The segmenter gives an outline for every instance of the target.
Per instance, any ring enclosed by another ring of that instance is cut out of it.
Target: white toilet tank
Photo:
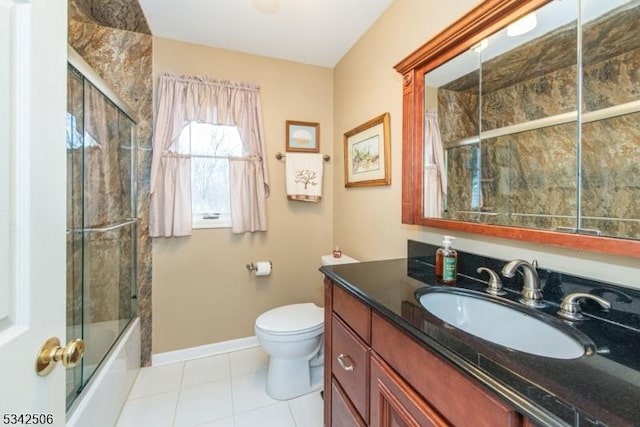
[[[333,257],[332,253],[327,255],[323,255],[321,258],[321,264],[324,265],[337,265],[342,264],[355,263],[359,262],[359,261],[346,255],[342,254],[342,256],[338,258]]]

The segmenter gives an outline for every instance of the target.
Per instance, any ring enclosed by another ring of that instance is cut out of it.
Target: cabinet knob
[[[337,356],[337,360],[340,366],[346,371],[353,371],[354,369],[354,365],[352,359],[347,355],[345,355],[341,353],[341,354]]]

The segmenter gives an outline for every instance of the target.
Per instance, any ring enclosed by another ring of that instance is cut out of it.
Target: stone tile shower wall
[[[576,186],[576,140],[577,130],[574,122],[531,131],[483,140],[481,148],[482,170],[476,171],[477,146],[471,145],[448,150],[449,193],[446,217],[489,224],[496,223],[498,217],[500,225],[553,229],[557,227],[574,227],[577,213]],[[564,28],[483,64],[482,103],[482,131],[489,130],[576,110],[576,29]],[[640,238],[640,223],[636,221],[618,221],[605,218],[640,218],[640,189],[638,161],[640,157],[640,112],[635,114],[587,123],[582,126],[582,185],[581,213],[583,217],[582,228],[600,230],[604,235]],[[593,111],[640,98],[636,74],[640,66],[640,47],[635,30],[627,31],[640,17],[640,6],[622,13],[627,20],[618,19],[587,25],[584,30],[584,72],[583,77],[584,111]],[[469,136],[469,125],[477,124],[477,85],[471,85],[476,76],[471,74],[447,85],[438,91],[439,124],[445,146]],[[481,206],[472,206],[474,173],[480,173]],[[506,215],[514,213],[541,215],[553,213],[554,217]],[[456,107],[457,103],[473,105],[472,112]],[[613,46],[607,39],[614,40],[618,50],[605,47]],[[555,69],[543,69],[549,64],[556,64]]]
[[[138,116],[137,133],[138,146],[137,159],[138,214],[137,271],[137,311],[141,320],[142,342],[142,366],[150,365],[151,353],[151,281],[152,267],[151,240],[148,233],[150,168],[151,163],[152,109],[152,36],[137,1],[133,0],[69,0],[69,43],[86,61],[135,112]],[[108,275],[108,260],[97,261],[96,267]],[[89,308],[97,319],[101,317],[99,304]]]

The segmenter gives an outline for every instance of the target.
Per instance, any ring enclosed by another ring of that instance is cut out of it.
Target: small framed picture
[[[319,123],[286,120],[286,152],[309,152],[318,153],[320,149],[319,147],[320,127]]]
[[[390,117],[389,113],[385,113],[349,131],[344,134],[345,183],[345,187],[370,186],[391,185],[390,164],[390,132],[389,125]]]

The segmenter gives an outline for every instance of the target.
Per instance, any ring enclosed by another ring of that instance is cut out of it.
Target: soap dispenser
[[[452,240],[455,237],[449,236],[444,236],[444,239],[442,243],[442,247],[438,248],[436,252],[436,278],[437,282],[449,285],[453,285],[457,283],[457,268],[458,254],[452,247]]]

